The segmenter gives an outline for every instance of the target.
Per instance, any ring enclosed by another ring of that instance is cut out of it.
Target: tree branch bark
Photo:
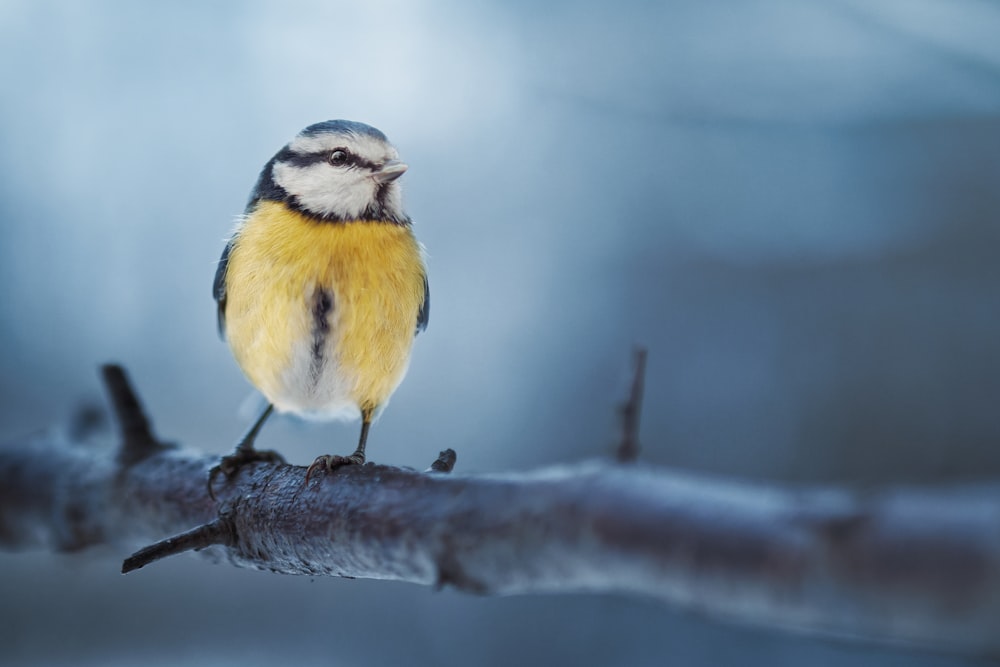
[[[894,489],[862,494],[845,490],[757,485],[602,460],[503,475],[448,476],[454,453],[443,453],[428,472],[376,465],[350,466],[305,482],[305,466],[254,463],[216,487],[217,502],[209,498],[205,479],[218,458],[164,444],[155,439],[123,374],[114,368],[105,373],[124,442],[118,453],[94,449],[50,433],[0,449],[0,546],[10,549],[36,547],[70,551],[98,544],[133,545],[141,540],[169,538],[133,554],[122,567],[126,572],[186,549],[237,565],[284,573],[401,580],[480,593],[609,592],[653,597],[682,607],[741,622],[885,642],[906,643],[971,654],[1000,656],[1000,485],[942,489]]]

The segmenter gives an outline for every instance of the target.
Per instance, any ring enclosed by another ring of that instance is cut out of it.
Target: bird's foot
[[[319,470],[332,471],[344,466],[351,465],[363,465],[366,459],[363,453],[356,452],[350,456],[332,455],[323,455],[316,458],[306,471],[305,482],[307,484],[312,474]]]
[[[217,477],[221,474],[227,479],[232,478],[240,468],[250,463],[261,462],[285,464],[286,462],[283,456],[274,450],[257,450],[251,447],[238,446],[232,454],[222,457],[219,463],[210,469],[208,481],[208,492],[211,498],[215,500],[213,485]]]

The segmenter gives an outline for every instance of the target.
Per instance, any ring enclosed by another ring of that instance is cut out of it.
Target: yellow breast
[[[348,403],[357,408],[375,409],[387,400],[405,374],[415,333],[417,316],[424,299],[424,270],[419,246],[408,226],[377,222],[319,223],[288,209],[281,202],[261,202],[240,231],[231,250],[227,272],[226,335],[236,359],[249,380],[280,410],[324,414],[340,413]],[[321,349],[317,349],[315,302],[318,289],[332,294],[332,307]],[[322,371],[316,372],[317,353],[322,357]]]

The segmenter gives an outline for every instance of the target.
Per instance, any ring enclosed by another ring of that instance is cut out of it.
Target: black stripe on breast
[[[314,294],[311,309],[313,321],[312,336],[312,349],[311,374],[314,379],[318,379],[323,367],[325,346],[331,330],[330,318],[334,309],[334,297],[332,292],[318,287]]]

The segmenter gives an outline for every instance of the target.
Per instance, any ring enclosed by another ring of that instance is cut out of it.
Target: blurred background
[[[402,181],[418,236],[427,245],[433,305],[428,332],[419,337],[409,375],[371,435],[369,456],[381,462],[425,468],[444,446],[458,450],[458,473],[513,470],[607,454],[616,437],[615,405],[625,393],[632,344],[650,348],[642,436],[645,461],[689,470],[781,483],[867,486],[963,482],[1000,477],[1000,5],[980,0],[468,3],[433,0],[341,3],[328,0],[236,3],[2,0],[0,10],[0,270],[0,443],[68,420],[82,406],[101,402],[96,366],[112,359],[127,365],[162,436],[209,452],[227,452],[248,424],[238,409],[250,390],[216,331],[210,287],[219,253],[261,167],[299,128],[329,118],[359,119],[385,131],[411,168]],[[606,596],[481,598],[393,583],[282,577],[176,557],[127,578],[118,575],[121,548],[72,555],[0,554],[0,664],[101,665],[427,664],[432,665],[959,665],[966,661],[733,627],[642,600]],[[304,424],[285,418],[268,424],[258,443],[300,463],[354,446],[356,424]]]

